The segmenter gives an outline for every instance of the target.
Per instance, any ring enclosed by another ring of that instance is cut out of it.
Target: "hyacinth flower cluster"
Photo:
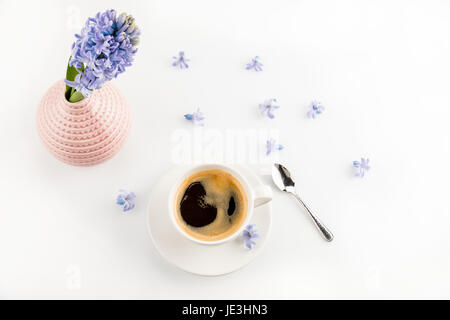
[[[75,34],[76,40],[72,46],[72,53],[69,60],[65,82],[66,82],[66,99],[71,102],[78,102],[88,97],[95,90],[101,88],[104,83],[111,80],[116,77],[132,64],[139,40],[140,31],[136,25],[133,17],[124,13],[117,15],[115,11],[111,9],[102,13],[100,12],[93,18],[88,19],[80,34]]]

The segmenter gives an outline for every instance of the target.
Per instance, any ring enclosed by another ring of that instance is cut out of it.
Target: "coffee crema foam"
[[[229,173],[219,169],[200,171],[186,178],[178,188],[175,196],[176,220],[179,226],[189,235],[199,240],[206,241],[217,241],[228,237],[237,231],[242,225],[246,217],[248,206],[248,202],[246,193],[240,182]]]

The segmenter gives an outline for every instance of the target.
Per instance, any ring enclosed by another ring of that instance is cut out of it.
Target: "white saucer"
[[[219,245],[201,245],[185,238],[178,232],[169,216],[167,207],[169,190],[182,168],[175,168],[162,177],[154,187],[148,204],[148,227],[150,235],[157,249],[164,258],[181,269],[194,274],[206,276],[216,276],[230,273],[239,269],[251,262],[263,248],[270,232],[272,207],[270,202],[255,209],[251,220],[261,237],[255,240],[257,245],[250,251],[244,246],[242,236],[235,239]],[[235,166],[242,173],[252,186],[263,184],[257,175],[247,168]]]

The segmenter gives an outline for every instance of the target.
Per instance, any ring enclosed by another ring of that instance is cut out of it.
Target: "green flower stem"
[[[81,93],[77,92],[74,88],[67,85],[66,84],[65,98],[70,102],[78,102],[84,99],[84,97]],[[70,66],[68,63],[66,74],[66,79],[70,81],[74,81],[78,73],[77,69],[73,66]],[[69,60],[70,62],[70,57]]]
[[[84,99],[84,97],[81,93],[74,90],[74,93],[70,96],[69,101],[73,103],[78,102]]]

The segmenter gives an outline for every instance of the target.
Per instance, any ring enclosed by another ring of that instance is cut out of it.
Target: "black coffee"
[[[180,204],[180,212],[183,219],[189,226],[198,227],[202,227],[207,225],[211,223],[216,219],[217,215],[217,208],[213,205],[206,203],[205,199],[206,197],[206,192],[204,187],[201,182],[192,182],[185,191]]]
[[[247,199],[243,188],[237,179],[227,172],[220,170],[205,170],[194,174],[186,179],[179,188],[176,202],[178,223],[186,232],[196,238],[206,241],[213,241],[228,237],[240,227],[245,219],[247,208]]]

